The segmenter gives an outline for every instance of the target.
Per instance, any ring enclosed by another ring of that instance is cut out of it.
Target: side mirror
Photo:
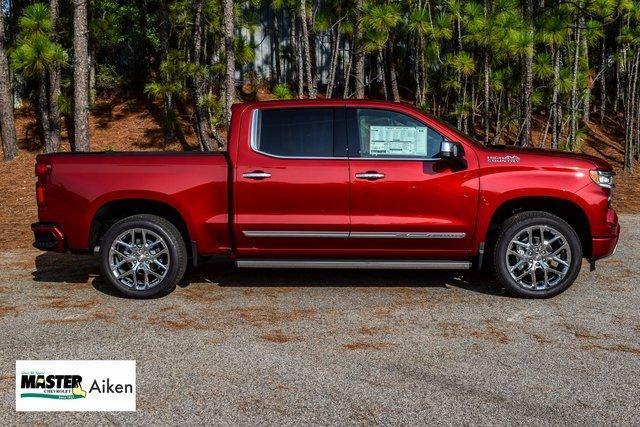
[[[447,159],[451,160],[462,159],[464,154],[464,150],[462,145],[460,143],[448,141],[441,141],[440,149],[440,153],[439,157],[443,159]]]
[[[464,149],[462,144],[445,140],[441,142],[439,156],[442,160],[448,163],[453,170],[461,170],[466,169],[467,163],[464,157]]]

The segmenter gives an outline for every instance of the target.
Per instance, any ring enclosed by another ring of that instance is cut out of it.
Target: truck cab
[[[417,111],[399,104],[364,103],[347,105],[343,102],[292,104],[249,104],[243,112],[237,141],[231,141],[229,153],[233,167],[233,221],[237,256],[243,258],[265,257],[278,258],[293,253],[302,258],[409,259],[461,259],[470,256],[474,235],[479,193],[479,167],[476,153],[470,146],[462,149],[460,155],[465,164],[440,157],[441,143],[456,140],[450,132],[425,121]]]

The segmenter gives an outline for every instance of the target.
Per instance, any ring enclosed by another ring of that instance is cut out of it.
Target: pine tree
[[[90,151],[89,126],[89,63],[88,40],[89,36],[88,25],[88,0],[74,0],[73,24],[74,34],[73,40],[74,74],[74,137],[75,149],[78,151]]]
[[[13,111],[13,98],[12,94],[8,60],[6,52],[5,30],[4,23],[4,10],[0,6],[0,138],[2,139],[3,153],[3,160],[8,161],[13,160],[17,154],[17,142]]]

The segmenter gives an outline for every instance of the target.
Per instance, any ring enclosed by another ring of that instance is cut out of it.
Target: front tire
[[[549,298],[561,293],[571,286],[579,274],[582,262],[582,248],[579,237],[571,226],[559,217],[542,211],[530,211],[514,215],[501,226],[493,256],[493,264],[496,277],[507,290],[518,296],[529,298]]]
[[[183,276],[187,265],[187,253],[183,237],[173,224],[158,216],[144,214],[125,218],[114,224],[103,237],[100,246],[100,266],[103,278],[121,293],[133,298],[148,298],[163,295],[171,291]]]

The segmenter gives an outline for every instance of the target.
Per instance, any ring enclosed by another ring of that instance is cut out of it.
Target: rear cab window
[[[333,158],[336,133],[336,123],[335,116],[340,114],[340,109],[330,108],[292,108],[290,109],[262,109],[254,111],[254,121],[251,144],[253,149],[260,153],[276,157],[293,158]]]

